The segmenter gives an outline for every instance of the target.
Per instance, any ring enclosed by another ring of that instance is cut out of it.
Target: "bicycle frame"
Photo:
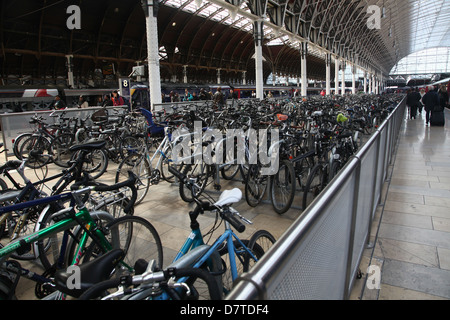
[[[94,230],[94,235],[92,238],[98,242],[105,251],[110,250],[111,246],[101,231],[97,229],[97,225],[88,210],[83,206],[77,213],[61,220],[50,226],[38,231],[36,231],[11,243],[0,249],[0,260],[1,260],[13,253],[36,242],[47,238],[53,235],[78,225],[85,225],[85,233],[83,233],[76,251],[75,257],[71,264],[77,264],[79,258],[90,234]],[[59,201],[63,201],[74,200],[75,193],[82,194],[82,192],[86,192],[86,188],[75,192],[56,195],[41,199],[38,199],[27,202],[0,208],[0,214],[2,214],[10,211],[21,210],[28,207],[41,205]],[[73,210],[71,208],[60,211],[63,214]]]
[[[233,241],[233,237],[242,246],[243,250],[250,254],[251,258],[256,261],[258,260],[255,256],[243,243],[239,238],[232,230],[228,222],[225,221],[225,230],[223,234],[212,244],[210,248],[204,255],[193,267],[198,268],[206,262],[215,250],[216,250],[226,241],[229,254],[229,259],[231,272],[233,281],[238,277],[236,262],[236,257],[235,253],[238,253]],[[203,237],[200,229],[193,229],[190,234],[174,259],[173,262],[177,261],[179,259],[186,254],[191,250],[199,246],[204,244]]]

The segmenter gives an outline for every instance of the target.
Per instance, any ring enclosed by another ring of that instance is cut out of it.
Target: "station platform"
[[[360,268],[363,276],[355,282],[349,300],[450,300],[450,127],[450,110],[446,110],[446,127],[431,127],[426,125],[424,112],[415,119],[409,120],[405,114],[399,136],[394,157],[388,172],[388,178],[384,185],[381,202],[377,209],[376,217],[371,232],[370,243],[364,253]],[[159,232],[164,248],[164,266],[169,264],[190,232],[188,213],[192,206],[182,201],[179,196],[178,186],[162,182],[151,187],[145,200],[136,207],[135,215],[147,218]],[[247,218],[253,221],[240,236],[244,240],[257,230],[266,229],[278,239],[302,213],[295,205],[299,205],[300,199],[295,198],[294,207],[281,216],[272,210],[270,202],[266,201],[255,208],[249,207],[243,198],[235,207]],[[369,289],[367,285],[367,268],[371,265],[377,265],[381,272],[380,289]],[[17,299],[34,299],[34,283],[22,278],[17,293]],[[205,232],[214,224],[215,217],[209,213],[200,217],[200,223]],[[243,190],[244,186],[240,181],[222,181],[222,190],[237,187]],[[102,178],[102,182],[113,182],[114,168],[110,167]],[[39,270],[39,262],[27,262],[29,268]],[[213,197],[218,197],[220,192],[212,191]],[[224,228],[219,228],[216,233],[222,232]],[[215,240],[216,234],[212,234],[211,239]]]
[[[372,249],[366,249],[361,265],[363,277],[357,280],[350,299],[375,300],[431,300],[450,299],[450,110],[445,110],[446,122],[444,128],[425,125],[425,110],[414,119],[409,119],[406,113],[400,130],[396,152],[383,192],[383,197],[371,232],[373,244]],[[377,265],[381,271],[380,289],[369,289],[366,284],[367,276],[366,270],[369,265]]]

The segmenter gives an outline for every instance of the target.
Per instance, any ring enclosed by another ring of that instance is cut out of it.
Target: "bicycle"
[[[155,185],[159,183],[161,178],[168,182],[173,182],[173,177],[168,170],[169,165],[172,164],[173,150],[176,143],[186,138],[190,138],[191,134],[189,133],[180,135],[177,139],[172,139],[171,130],[173,127],[166,125],[165,127],[161,127],[164,133],[164,137],[156,150],[152,153],[149,146],[149,139],[152,137],[147,135],[146,140],[141,149],[129,150],[129,155],[125,157],[119,165],[116,172],[115,181],[116,183],[120,181],[124,178],[128,171],[132,171],[137,176],[136,185],[138,192],[138,197],[136,203],[136,205],[142,202],[148,192],[151,185]],[[179,168],[183,168],[181,164]]]
[[[64,259],[70,258],[66,265],[76,265],[90,261],[106,252],[119,248],[124,249],[125,257],[121,258],[114,275],[119,276],[124,273],[134,273],[134,263],[141,257],[148,261],[155,258],[159,266],[162,265],[162,245],[158,234],[152,225],[147,220],[133,216],[125,216],[115,219],[111,218],[106,226],[101,221],[95,219],[85,205],[86,195],[93,190],[100,191],[109,191],[124,187],[131,188],[133,195],[126,209],[127,211],[133,207],[137,195],[134,186],[134,176],[130,172],[130,180],[109,186],[92,186],[57,195],[0,208],[1,214],[14,210],[19,210],[36,205],[70,201],[70,206],[62,209],[52,215],[53,224],[43,228],[4,247],[0,248],[0,261],[2,266],[10,255],[14,253],[23,254],[31,249],[31,245],[37,242],[40,250],[40,255],[47,254],[44,245],[44,240],[50,238],[56,238],[59,233],[64,232],[64,236],[68,238],[69,232],[76,241],[71,243],[65,238],[60,248],[59,264],[55,265],[54,272],[58,272],[55,266],[65,266]],[[56,288],[64,293],[74,294],[75,297],[81,295],[86,288],[74,292],[66,289],[61,283],[56,283]],[[136,232],[140,230],[139,225],[147,232],[142,239],[142,234],[137,235]],[[145,243],[144,250],[140,250],[143,243]],[[153,244],[152,250],[149,245]],[[100,281],[105,279],[95,279]],[[147,256],[142,257],[143,253]]]
[[[261,230],[255,233],[250,240],[240,240],[232,230],[231,225],[239,232],[245,231],[245,223],[251,223],[232,208],[231,204],[241,200],[242,192],[236,188],[232,190],[227,190],[222,193],[218,201],[213,204],[199,200],[198,196],[194,196],[196,205],[193,211],[189,212],[191,223],[191,232],[177,255],[170,266],[164,270],[157,270],[150,262],[142,275],[124,278],[123,281],[111,280],[105,281],[94,286],[79,298],[83,299],[100,298],[104,300],[115,299],[125,299],[136,300],[147,299],[156,300],[204,298],[221,299],[225,293],[231,289],[231,282],[222,283],[222,278],[228,268],[230,269],[232,280],[236,279],[239,273],[249,270],[251,264],[261,257],[265,253],[260,244],[270,242],[270,246],[275,240],[269,232]],[[201,232],[197,217],[205,211],[215,211],[225,222],[225,231],[212,245],[204,244],[204,237]],[[179,179],[180,183],[184,183],[192,187],[196,184],[195,180],[189,179],[172,166],[168,169]],[[205,296],[202,290],[202,284],[197,281],[200,274],[204,275],[202,279],[206,282],[209,295]],[[229,267],[220,257],[229,254]],[[114,290],[104,296],[104,291],[110,289]],[[186,272],[175,272],[178,270],[186,270]]]
[[[208,251],[193,267],[200,267],[207,261],[210,254],[216,250],[223,256],[228,254],[228,259],[229,264],[227,268],[231,272],[225,278],[223,285],[225,293],[231,289],[232,283],[240,273],[245,272],[262,257],[264,251],[258,242],[259,237],[263,237],[270,240],[273,245],[275,238],[267,231],[256,233],[252,236],[250,240],[241,240],[234,232],[231,227],[241,233],[245,231],[245,226],[242,222],[246,224],[251,224],[251,221],[245,218],[230,205],[241,200],[242,196],[241,190],[237,188],[225,191],[220,195],[219,200],[212,204],[207,201],[201,201],[195,191],[197,187],[195,178],[189,178],[175,168],[170,165],[169,169],[178,179],[182,183],[186,185],[191,189],[193,198],[196,205],[193,211],[189,212],[191,232],[174,260],[175,261],[182,258],[186,253],[195,248],[204,244],[204,235],[202,235],[199,224],[197,220],[198,216],[206,211],[215,211],[218,217],[225,221],[225,231],[210,247]],[[211,234],[219,226],[214,226],[208,234]],[[218,272],[214,268],[211,272]]]
[[[69,155],[68,151],[73,142],[73,135],[65,130],[61,129],[61,125],[56,125],[50,126],[43,121],[44,119],[35,115],[30,121],[30,123],[39,125],[38,126],[37,130],[30,135],[24,134],[18,137],[15,142],[13,149],[18,151],[16,155],[18,159],[29,158],[27,166],[34,168],[38,168],[46,165],[51,162],[53,162],[59,166],[63,166],[67,160]],[[35,153],[33,157],[29,157],[31,153]]]

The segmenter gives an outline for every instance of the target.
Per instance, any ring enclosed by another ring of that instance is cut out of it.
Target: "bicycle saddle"
[[[225,190],[220,196],[218,201],[213,205],[217,206],[222,206],[227,205],[238,202],[242,199],[242,192],[239,188],[234,188],[230,190]]]
[[[105,147],[106,143],[106,141],[102,140],[94,140],[96,141],[87,142],[82,144],[74,145],[69,148],[70,151],[73,152],[80,150],[89,150],[87,151],[101,149]]]
[[[10,160],[5,163],[5,164],[0,166],[0,172],[2,172],[6,170],[11,170],[19,168],[22,162],[18,160]]]
[[[91,261],[82,264],[78,266],[78,269],[73,272],[66,269],[58,270],[55,275],[55,285],[56,289],[73,297],[77,298],[85,291],[95,284],[107,280],[118,263],[123,259],[125,254],[122,249],[114,249]],[[79,276],[79,283],[75,283],[77,279],[75,272],[78,272]],[[69,285],[76,288],[69,288]]]

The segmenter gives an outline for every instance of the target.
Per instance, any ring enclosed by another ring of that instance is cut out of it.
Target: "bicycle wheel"
[[[172,154],[172,149],[170,148],[166,148],[162,153],[161,157],[162,157],[161,161],[160,162],[160,169],[161,177],[167,182],[171,183],[175,182],[175,178],[174,175],[169,172],[168,168],[171,166],[175,167],[178,171],[182,171],[183,164],[175,164],[172,159],[173,155]]]
[[[108,157],[105,151],[100,149],[87,152],[85,156],[85,160],[83,164],[82,171],[87,173],[91,175],[92,179],[96,179],[103,175],[106,171],[109,162]],[[78,159],[78,153],[73,154],[73,159]],[[78,152],[86,152],[82,150]]]
[[[303,195],[303,199],[302,206],[304,211],[319,193],[324,189],[325,185],[325,175],[323,166],[321,164],[317,164],[317,165],[313,167],[307,181]]]
[[[31,136],[23,142],[20,150],[19,155],[20,159],[27,158],[26,166],[33,168],[38,168],[42,167],[46,165],[50,162],[51,158],[51,145],[49,141],[45,137],[39,136],[35,137]]]
[[[25,141],[33,135],[33,133],[23,133],[19,135],[14,139],[13,148],[13,152],[17,159],[22,160],[20,153],[21,148],[24,141]]]
[[[114,277],[118,277],[130,274],[134,274],[136,266],[143,261],[148,262],[155,259],[157,269],[161,269],[163,264],[163,250],[161,241],[159,235],[153,225],[144,218],[135,216],[123,216],[114,220],[106,226],[105,231],[106,237],[113,249],[121,249],[125,252],[125,257],[115,270]],[[102,251],[95,242],[91,242],[87,247],[81,259],[82,263],[89,261],[102,254]]]
[[[259,230],[253,234],[249,241],[249,245],[248,245],[250,249],[254,248],[254,246],[259,245],[263,250],[265,254],[272,246],[275,242],[276,240],[275,238],[269,231],[265,230]]]
[[[132,171],[137,177],[136,182],[136,186],[138,194],[135,205],[141,203],[148,192],[151,182],[151,168],[149,163],[145,155],[137,154],[133,153],[124,158],[120,164],[117,170],[115,179],[115,183],[129,179],[128,171]]]
[[[138,138],[134,136],[128,135],[129,136],[122,137],[120,140],[120,148],[119,148],[121,159],[123,159],[129,155],[130,154],[136,153],[140,153],[143,149],[142,141]]]
[[[76,237],[74,241],[74,234],[70,233],[64,234],[64,232],[60,232],[52,235],[49,238],[37,241],[36,244],[37,255],[45,270],[48,270],[57,264],[58,264],[58,268],[63,268],[68,266],[73,256],[71,255],[75,250],[77,242]],[[45,207],[41,214],[40,222],[36,224],[35,232],[41,230],[54,224],[55,222],[51,216],[61,208],[56,208],[53,204]],[[95,218],[97,225],[101,228],[115,219],[106,212],[98,212],[92,212],[92,214]],[[68,245],[69,250],[61,252],[64,237],[69,244]],[[78,227],[77,237],[79,237],[80,228]],[[76,228],[76,224],[74,221],[74,225]]]
[[[298,185],[300,190],[304,191],[308,178],[312,168],[314,167],[314,158],[312,157],[307,157],[303,158],[299,161],[294,162],[294,167],[297,178]]]
[[[72,134],[65,133],[56,137],[52,142],[52,148],[54,157],[53,160],[55,164],[61,167],[65,167],[65,168],[69,167],[69,162],[72,157],[72,153],[69,148],[73,145],[74,138]]]
[[[330,170],[330,175],[329,180],[331,181],[334,177],[334,176],[338,174],[339,170],[340,170],[342,165],[340,161],[336,160],[334,160],[331,165]]]
[[[234,147],[227,152],[224,152],[223,159],[224,163],[228,163],[221,168],[221,173],[222,177],[226,180],[230,180],[234,178],[239,171],[239,166],[237,156],[238,158],[237,151],[237,141],[234,145]],[[234,160],[234,163],[230,163]],[[226,151],[226,147],[225,150]]]
[[[209,176],[209,167],[204,164],[198,164],[190,165],[191,164],[184,166],[183,173],[187,179],[196,179],[196,184],[200,187],[194,187],[194,196],[197,197],[203,192],[207,184]],[[179,189],[180,196],[184,202],[192,202],[194,201],[193,197],[192,190],[184,184],[180,182]]]
[[[268,176],[261,175],[261,166],[256,164],[250,164],[246,177],[245,186],[245,193],[246,201],[250,206],[255,207],[260,203],[264,196],[266,191],[267,185],[269,178]]]
[[[287,160],[283,160],[280,164],[278,172],[273,176],[271,178],[270,189],[269,193],[273,208],[278,214],[282,214],[289,210],[292,204],[295,194],[295,175],[294,168],[291,162]]]

